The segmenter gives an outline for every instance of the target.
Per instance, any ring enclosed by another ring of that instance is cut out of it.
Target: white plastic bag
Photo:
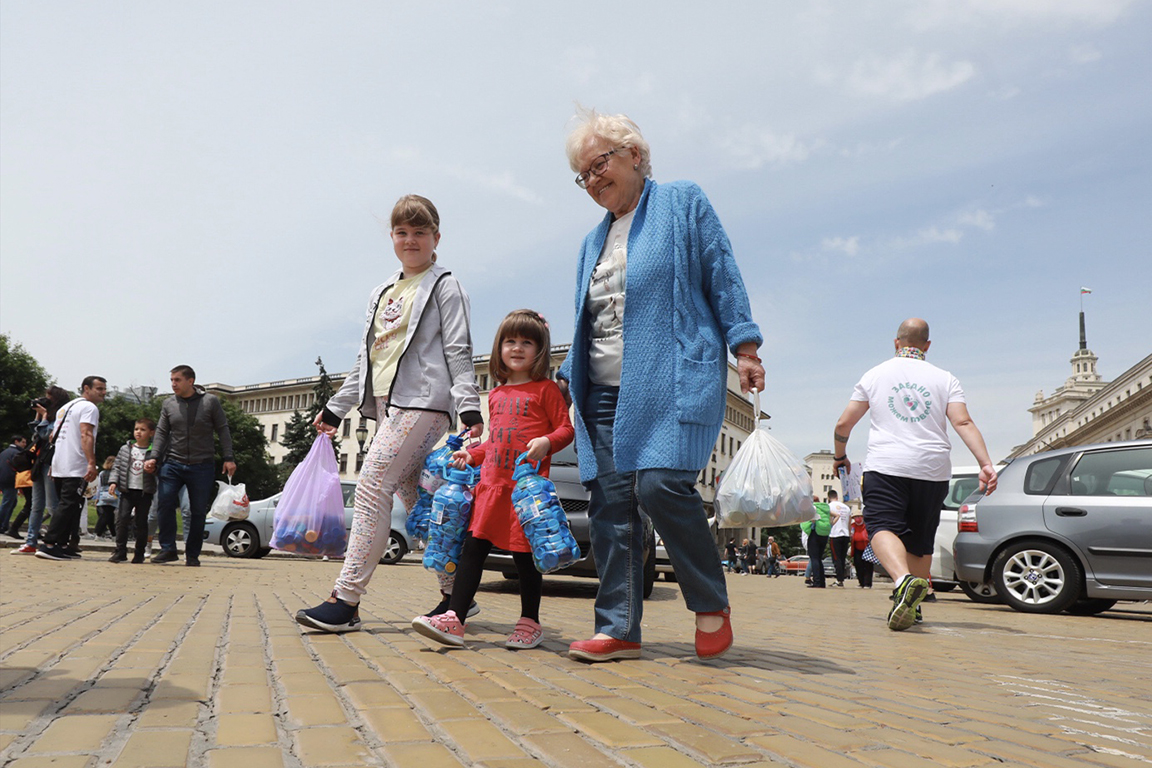
[[[219,487],[217,495],[208,514],[212,517],[221,520],[242,520],[247,519],[249,512],[249,501],[244,483],[233,485],[230,476],[228,482],[217,481]]]
[[[761,423],[740,448],[724,474],[715,496],[719,527],[725,528],[789,526],[813,519],[816,515],[812,499],[812,484],[803,463],[769,433],[766,423]],[[753,391],[753,402],[756,416],[760,413],[759,394]]]

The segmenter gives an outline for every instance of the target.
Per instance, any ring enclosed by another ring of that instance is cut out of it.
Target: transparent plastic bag
[[[815,513],[812,498],[812,484],[804,464],[768,432],[767,423],[761,423],[743,444],[725,471],[715,496],[719,527],[725,528],[789,526],[814,519]],[[756,416],[760,414],[759,393],[753,392],[753,402]]]
[[[306,457],[293,471],[276,506],[273,535],[268,545],[275,549],[299,554],[337,556],[343,556],[347,542],[347,532],[344,519],[344,505],[338,469],[330,438],[321,432],[317,437]]]
[[[249,500],[246,494],[245,484],[233,485],[230,477],[228,482],[218,481],[218,492],[209,512],[210,517],[222,520],[242,520],[247,519],[249,511]]]

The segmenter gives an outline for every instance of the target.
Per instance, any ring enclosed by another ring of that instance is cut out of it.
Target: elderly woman
[[[575,332],[571,350],[558,375],[569,386],[574,405],[581,479],[591,492],[590,521],[591,545],[601,582],[595,604],[595,636],[570,645],[569,656],[589,663],[641,656],[643,533],[640,508],[650,516],[664,541],[689,610],[696,614],[696,656],[709,659],[727,652],[733,640],[724,575],[695,483],[712,452],[725,414],[728,349],[736,356],[742,391],[764,388],[764,372],[756,352],[763,339],[751,317],[747,295],[725,231],[700,187],[686,180],[659,185],[651,178],[650,151],[636,124],[624,115],[602,115],[593,111],[583,114],[567,140],[567,155],[578,185],[608,213],[585,238],[579,254],[575,300]]]

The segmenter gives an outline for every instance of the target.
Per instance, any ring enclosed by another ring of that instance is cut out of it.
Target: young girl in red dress
[[[539,616],[543,576],[534,567],[531,550],[510,500],[515,484],[512,478],[518,456],[526,452],[529,460],[540,462],[539,475],[548,476],[549,456],[570,444],[575,436],[565,400],[558,386],[549,378],[550,336],[545,319],[533,310],[512,311],[503,321],[497,333],[489,363],[492,377],[501,384],[489,393],[489,438],[481,444],[453,454],[456,467],[481,465],[481,479],[476,488],[469,533],[463,546],[447,613],[416,617],[411,624],[417,632],[447,645],[462,646],[465,626],[461,621],[479,588],[484,561],[494,546],[511,552],[519,575],[522,615],[504,646],[514,649],[535,648],[543,639]]]

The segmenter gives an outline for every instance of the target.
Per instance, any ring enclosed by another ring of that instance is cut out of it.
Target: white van
[[[936,532],[934,553],[930,571],[933,587],[939,591],[949,591],[959,584],[955,570],[952,547],[958,531],[957,518],[959,508],[964,500],[979,487],[979,466],[967,466],[965,467],[954,467],[947,494],[942,507],[939,525]]]

